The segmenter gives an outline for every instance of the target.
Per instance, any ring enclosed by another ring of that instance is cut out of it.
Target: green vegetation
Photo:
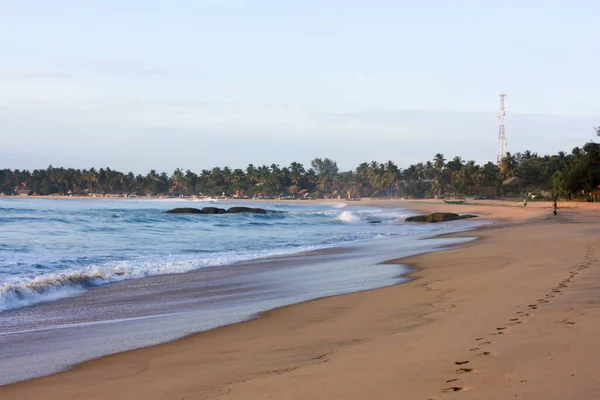
[[[541,156],[528,150],[521,153],[507,154],[498,166],[490,162],[481,166],[456,156],[448,162],[443,154],[436,154],[431,161],[412,165],[402,170],[393,161],[362,163],[354,170],[340,172],[335,160],[317,158],[312,161],[310,169],[295,161],[285,168],[275,164],[256,167],[251,164],[245,170],[215,167],[198,173],[176,169],[171,176],[151,170],[147,175],[124,173],[107,168],[83,170],[48,167],[42,170],[0,170],[0,192],[9,195],[19,190],[33,192],[39,195],[60,194],[122,194],[180,196],[198,195],[217,196],[224,194],[229,196],[300,197],[336,198],[383,197],[424,198],[457,194],[469,196],[522,198],[531,195],[537,198],[589,198],[589,193],[600,184],[600,144],[591,141],[580,147],[574,148],[570,154],[564,152]],[[600,126],[595,131],[600,137]]]

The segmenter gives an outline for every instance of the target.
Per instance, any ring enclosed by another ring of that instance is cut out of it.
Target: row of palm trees
[[[205,169],[198,174],[189,170],[176,169],[171,175],[153,170],[145,175],[119,172],[109,168],[91,169],[56,168],[52,166],[35,171],[0,169],[0,191],[6,194],[13,193],[15,189],[26,188],[38,194],[68,194],[101,193],[110,194],[133,193],[140,195],[198,195],[278,196],[353,197],[393,196],[398,197],[430,197],[447,194],[475,194],[483,189],[490,195],[518,194],[525,191],[555,191],[571,196],[588,192],[600,184],[600,144],[590,142],[581,147],[577,147],[569,154],[562,152],[552,155],[541,156],[531,151],[506,155],[498,165],[489,162],[480,166],[474,161],[465,161],[459,156],[447,160],[440,152],[429,161],[414,164],[402,170],[392,161],[381,163],[375,161],[362,163],[354,170],[340,172],[335,160],[315,158],[309,168],[298,162],[283,167],[276,164],[257,166],[250,164],[244,169],[232,169],[228,167]],[[503,184],[516,177],[519,183],[518,187]]]
[[[593,142],[589,142],[581,147],[575,147],[570,154],[561,151],[554,155],[547,155],[541,156],[536,153],[529,151],[513,154],[508,153],[499,164],[499,170],[502,180],[517,176],[524,187],[532,187],[564,194],[569,197],[588,194],[600,185],[600,144]]]

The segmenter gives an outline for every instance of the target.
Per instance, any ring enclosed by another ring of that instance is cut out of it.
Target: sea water
[[[101,199],[0,199],[0,385],[62,370],[78,362],[108,354],[172,340],[188,334],[248,319],[266,310],[315,298],[375,288],[405,281],[409,267],[401,265],[380,265],[385,260],[430,251],[444,245],[463,242],[468,239],[421,240],[436,234],[470,229],[479,223],[462,221],[445,224],[422,225],[406,223],[404,218],[415,213],[406,210],[363,206],[359,204],[286,202],[272,203],[218,201]],[[166,214],[170,208],[215,206],[224,208],[243,205],[280,211],[272,214]]]

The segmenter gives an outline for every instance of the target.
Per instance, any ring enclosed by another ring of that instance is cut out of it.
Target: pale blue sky
[[[177,1],[129,0],[80,1],[72,0],[0,0],[0,168],[36,168],[48,166],[101,167],[145,172],[151,168],[170,171],[177,167],[196,170],[213,166],[305,162],[315,157],[332,157],[344,169],[354,168],[361,161],[394,159],[401,167],[431,158],[437,151],[483,162],[496,159],[498,93],[508,92],[506,125],[509,152],[530,149],[542,153],[566,150],[594,138],[592,127],[600,124],[600,34],[598,28],[600,1],[463,1],[253,0],[181,0]]]

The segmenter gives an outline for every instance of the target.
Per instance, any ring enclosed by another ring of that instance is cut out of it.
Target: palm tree
[[[247,180],[248,180],[249,184],[256,184],[258,181],[258,174],[257,170],[254,166],[253,164],[249,164],[245,171]]]
[[[223,183],[227,186],[231,185],[232,171],[229,166],[225,166],[222,170],[222,175]]]
[[[518,167],[518,163],[516,157],[509,152],[507,152],[504,158],[502,158],[499,166],[503,179],[506,179],[517,176]]]
[[[434,191],[440,195],[444,193],[444,175],[445,163],[446,159],[444,157],[442,153],[438,153],[434,156],[433,163],[433,168],[435,172]]]
[[[170,187],[170,191],[175,193],[182,194],[186,194],[189,190],[189,185],[185,178],[183,171],[181,169],[177,168],[174,172],[171,179],[172,181],[172,186]]]
[[[438,153],[434,156],[433,163],[433,168],[437,171],[439,172],[443,170],[445,166],[445,163],[446,159],[445,159],[443,154],[439,153]]]
[[[537,154],[533,153],[529,150],[525,150],[522,154],[521,158],[525,160],[530,160],[535,157],[537,157]]]
[[[433,179],[434,175],[434,171],[433,164],[432,162],[428,160],[423,166],[423,163],[418,163],[417,166],[422,172],[421,177],[422,175],[422,179]]]
[[[291,182],[294,185],[300,185],[300,183],[306,171],[301,163],[293,162],[290,165],[289,169]]]
[[[452,172],[456,172],[460,171],[463,167],[465,162],[464,161],[461,156],[456,156],[450,161],[446,164],[446,167]]]
[[[307,189],[312,190],[310,191],[314,190],[314,189],[318,182],[318,178],[316,173],[314,169],[310,168],[306,171],[305,175],[308,187]]]
[[[383,178],[384,183],[388,190],[388,195],[393,197],[394,188],[398,185],[399,181],[400,171],[396,164],[392,161],[388,161],[385,165],[384,180]]]
[[[231,179],[232,184],[234,189],[237,190],[243,190],[246,185],[246,176],[243,170],[239,169],[235,169],[232,174]]]

